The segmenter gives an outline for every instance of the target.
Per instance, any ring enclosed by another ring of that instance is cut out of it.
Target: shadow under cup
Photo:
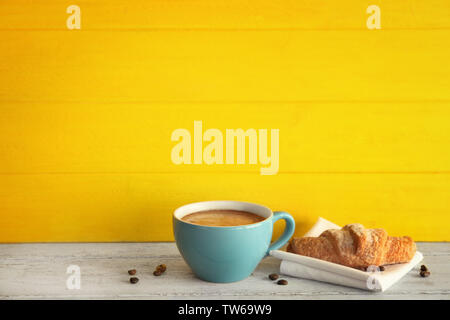
[[[233,201],[205,201],[186,205],[179,208],[173,213],[173,230],[176,243],[181,255],[198,278],[208,281],[222,283],[239,281],[248,277],[254,270],[260,261],[267,255],[269,251],[278,249],[284,245],[294,233],[295,222],[291,215],[285,212],[273,212],[267,207],[252,203]],[[197,225],[180,220],[187,214],[208,210],[235,210],[253,213],[265,218],[263,221],[249,225],[231,226],[222,227]],[[285,219],[286,225],[284,232],[278,240],[271,244],[273,225],[278,219]]]

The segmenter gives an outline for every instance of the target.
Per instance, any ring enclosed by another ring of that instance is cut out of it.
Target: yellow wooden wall
[[[409,234],[417,240],[450,240],[450,2],[446,0],[344,0],[340,1],[270,0],[127,0],[70,1],[54,0],[0,0],[0,242],[67,241],[172,241],[171,212],[178,206],[189,202],[216,199],[231,199],[258,202],[293,214],[298,224],[297,235],[302,234],[320,215],[341,225],[358,221],[370,227],[383,227],[395,235]],[[193,129],[193,120],[202,120],[204,129],[280,128],[280,172],[273,176],[260,176],[259,165],[174,165],[170,158],[172,131],[179,128]],[[71,3],[81,7],[81,30],[68,30],[66,9]],[[381,7],[381,30],[368,30],[366,9],[371,3]],[[274,235],[281,231],[281,222]]]

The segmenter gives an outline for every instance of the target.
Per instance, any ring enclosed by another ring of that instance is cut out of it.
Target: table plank
[[[349,0],[343,0],[322,6],[309,1],[304,1],[236,0],[195,0],[175,1],[153,0],[133,0],[125,2],[121,0],[78,0],[76,3],[82,11],[82,30],[159,30],[163,29],[176,30],[183,29],[194,30],[211,29],[216,30],[229,29],[233,30],[248,29],[256,30],[285,28],[289,29],[356,30],[366,28],[365,22],[369,15],[365,11],[372,2]],[[11,30],[66,30],[65,18],[69,17],[65,10],[70,4],[63,0],[1,0],[0,29]],[[403,0],[399,1],[381,1],[380,7],[382,11],[382,30],[409,29],[413,30],[422,29],[429,30],[450,28],[450,22],[448,18],[450,8],[447,2],[440,0]]]
[[[282,101],[347,102],[433,102],[450,101],[449,82],[450,65],[448,65],[450,29],[426,31],[397,30],[388,32],[371,32],[365,29],[356,31],[299,30],[263,31],[200,31],[117,32],[105,31],[88,32],[54,31],[0,31],[0,69],[2,73],[0,80],[0,103],[23,102],[64,103],[67,109],[76,107],[75,102],[95,103],[140,103],[163,102],[169,108],[174,102],[278,102]]]
[[[279,261],[271,257],[264,259],[249,279],[229,284],[217,284],[205,282],[197,279],[180,256],[174,243],[36,243],[32,244],[0,244],[0,299],[187,299],[362,299],[450,299],[450,272],[447,267],[450,257],[450,243],[418,243],[419,248],[424,254],[424,261],[433,273],[429,278],[420,278],[417,267],[385,293],[374,293],[308,280],[285,277],[289,282],[289,286],[278,286],[267,278],[267,274],[279,271]],[[81,290],[66,289],[67,267],[73,264],[81,268]],[[128,282],[129,276],[126,271],[136,267],[140,280],[138,284],[132,285]],[[156,265],[164,262],[167,266],[166,274],[155,278],[152,273]]]
[[[442,228],[450,223],[448,195],[450,188],[449,173],[418,174],[338,173],[334,174],[294,173],[279,174],[269,177],[254,173],[188,173],[133,174],[60,174],[0,175],[0,212],[2,212],[0,242],[66,242],[79,241],[83,242],[128,241],[173,241],[172,224],[173,209],[185,204],[199,201],[216,200],[218,196],[223,199],[260,203],[276,210],[287,210],[296,220],[295,236],[300,236],[310,229],[319,216],[325,215],[327,219],[341,226],[351,222],[358,222],[369,228],[383,227],[392,235],[408,235],[417,241],[444,241],[450,238],[448,228]],[[274,239],[281,234],[283,224],[279,221],[274,228]]]

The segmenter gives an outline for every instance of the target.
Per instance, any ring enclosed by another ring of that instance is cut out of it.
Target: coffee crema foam
[[[206,211],[202,211],[189,214],[180,219],[189,223],[200,225],[209,226],[234,226],[247,225],[257,223],[267,219],[256,214],[245,211],[231,210],[208,210]]]

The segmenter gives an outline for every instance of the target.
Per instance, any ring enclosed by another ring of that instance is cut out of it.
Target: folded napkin
[[[405,275],[423,259],[423,255],[417,251],[411,261],[407,263],[385,266],[385,271],[381,272],[376,269],[367,272],[322,260],[278,250],[271,250],[270,255],[282,260],[280,267],[280,273],[290,276],[309,279],[362,289],[372,291],[385,291]],[[340,229],[340,227],[320,217],[315,224],[304,236],[318,237],[323,231],[330,229]]]

